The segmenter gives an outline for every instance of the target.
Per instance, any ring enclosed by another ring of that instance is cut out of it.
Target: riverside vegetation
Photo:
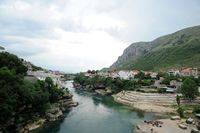
[[[170,81],[174,80],[183,82],[183,85],[177,90],[178,92],[183,94],[185,98],[188,98],[192,100],[195,99],[198,94],[198,87],[196,86],[200,85],[200,76],[199,78],[195,78],[191,76],[190,77],[178,76],[172,76],[168,74],[163,72],[159,72],[156,78],[152,78],[149,74],[146,75],[142,72],[141,72],[136,75],[135,75],[134,79],[128,79],[114,78],[101,76],[96,73],[92,76],[85,76],[84,73],[80,73],[75,75],[74,82],[75,86],[79,88],[84,88],[88,90],[107,89],[108,89],[113,93],[109,93],[112,94],[117,93],[124,90],[137,91],[143,92],[144,91],[140,89],[143,87],[149,87],[154,89],[155,91],[152,92],[163,93],[167,90],[165,90],[160,88],[156,88],[156,86],[154,86],[154,84],[156,80],[160,80],[162,78],[161,84],[166,85],[170,85]]]
[[[127,80],[118,78],[114,79],[113,79],[110,77],[105,77],[98,75],[96,75],[92,77],[88,77],[86,76],[82,73],[77,74],[74,80],[75,87],[81,88],[85,88],[88,90],[93,90],[104,89],[106,90],[108,95],[109,95],[120,92],[120,91],[125,90],[136,90],[136,89],[141,87],[142,86],[149,86],[154,84],[155,79],[150,79],[152,78],[148,75],[143,74],[142,72],[137,75],[136,74],[137,81],[135,80]]]
[[[200,78],[188,77],[175,76],[171,76],[166,73],[159,73],[156,78],[152,78],[148,75],[146,75],[142,72],[140,72],[140,73],[136,75],[134,79],[124,80],[126,79],[116,78],[106,77],[95,74],[92,76],[86,76],[82,73],[77,74],[75,78],[74,79],[74,86],[77,88],[93,91],[97,92],[98,94],[105,95],[111,95],[119,93],[125,91],[136,91],[145,93],[147,92],[144,90],[151,90],[146,93],[161,93],[161,97],[162,97],[162,93],[166,93],[166,89],[164,88],[157,88],[154,86],[154,82],[162,77],[163,79],[160,84],[169,85],[170,85],[170,81],[174,80],[178,81],[182,81],[183,83],[181,87],[177,89],[177,94],[182,94],[182,96],[177,95],[177,101],[178,105],[180,105],[180,101],[185,102],[191,101],[192,104],[192,100],[199,96],[198,87],[200,83]],[[185,104],[182,105],[177,107],[178,108],[177,112],[182,116],[181,111],[186,107],[182,106]],[[190,107],[195,107],[197,108],[197,105],[193,106]],[[145,89],[149,87],[153,89]],[[176,101],[176,97],[174,97],[175,102]],[[144,89],[140,88],[145,87]],[[198,111],[193,111],[196,112]]]
[[[26,74],[27,70],[27,67],[23,65],[22,60],[16,56],[7,52],[1,52],[0,55],[0,113],[0,132],[27,132],[23,128],[28,124],[32,123],[42,118],[48,121],[52,119],[52,118],[57,119],[52,116],[52,109],[55,114],[57,109],[61,109],[59,107],[65,103],[65,100],[70,101],[72,97],[68,92],[67,88],[59,88],[53,84],[52,78],[48,77],[43,81],[38,80],[35,82],[30,81],[25,79]],[[67,105],[62,106],[62,111],[66,110],[70,107]],[[62,114],[62,112],[59,113]],[[39,121],[42,122],[44,121]]]

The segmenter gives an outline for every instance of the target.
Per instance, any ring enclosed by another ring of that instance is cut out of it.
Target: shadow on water
[[[59,131],[60,129],[60,124],[65,120],[61,119],[63,120],[59,120],[54,122],[49,122],[49,123],[44,125],[44,126],[33,131],[30,133],[55,133]]]
[[[111,108],[117,111],[126,111],[126,113],[129,113],[136,112],[136,113],[139,118],[144,118],[144,116],[145,112],[141,110],[131,107],[115,102],[112,96],[101,96],[96,94],[92,96],[93,102],[94,104],[98,106],[99,104],[103,104],[105,106],[109,108]]]

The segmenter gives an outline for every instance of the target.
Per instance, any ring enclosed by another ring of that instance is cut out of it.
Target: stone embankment
[[[168,113],[176,113],[175,108],[172,107],[172,105],[176,105],[176,94],[168,94],[150,93],[144,93],[132,91],[123,91],[115,95],[113,95],[115,101],[126,105],[132,106],[132,107],[140,109],[146,111],[151,112]]]

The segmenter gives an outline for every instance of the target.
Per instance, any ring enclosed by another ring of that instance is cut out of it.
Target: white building
[[[179,70],[175,70],[171,69],[173,70],[168,71],[168,73],[171,77],[172,76],[180,75],[180,71]]]
[[[57,75],[51,72],[39,71],[28,71],[27,74],[29,76],[33,76],[37,78],[38,80],[42,80],[43,81],[48,77],[52,78],[53,81],[55,85],[58,85],[58,87],[64,87],[61,80],[61,75]]]
[[[184,69],[180,72],[181,77],[182,76],[191,76],[198,77],[198,68],[195,68],[192,67]]]

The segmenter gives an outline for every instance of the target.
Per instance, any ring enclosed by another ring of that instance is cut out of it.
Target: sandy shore
[[[134,132],[139,133],[190,133],[192,129],[193,128],[196,126],[192,125],[187,125],[187,129],[181,129],[178,125],[180,122],[180,120],[176,120],[164,119],[159,119],[161,120],[157,120],[163,122],[162,127],[160,127],[152,126],[152,124],[142,123],[138,124],[135,130],[134,131]],[[150,130],[153,129],[153,132]]]

